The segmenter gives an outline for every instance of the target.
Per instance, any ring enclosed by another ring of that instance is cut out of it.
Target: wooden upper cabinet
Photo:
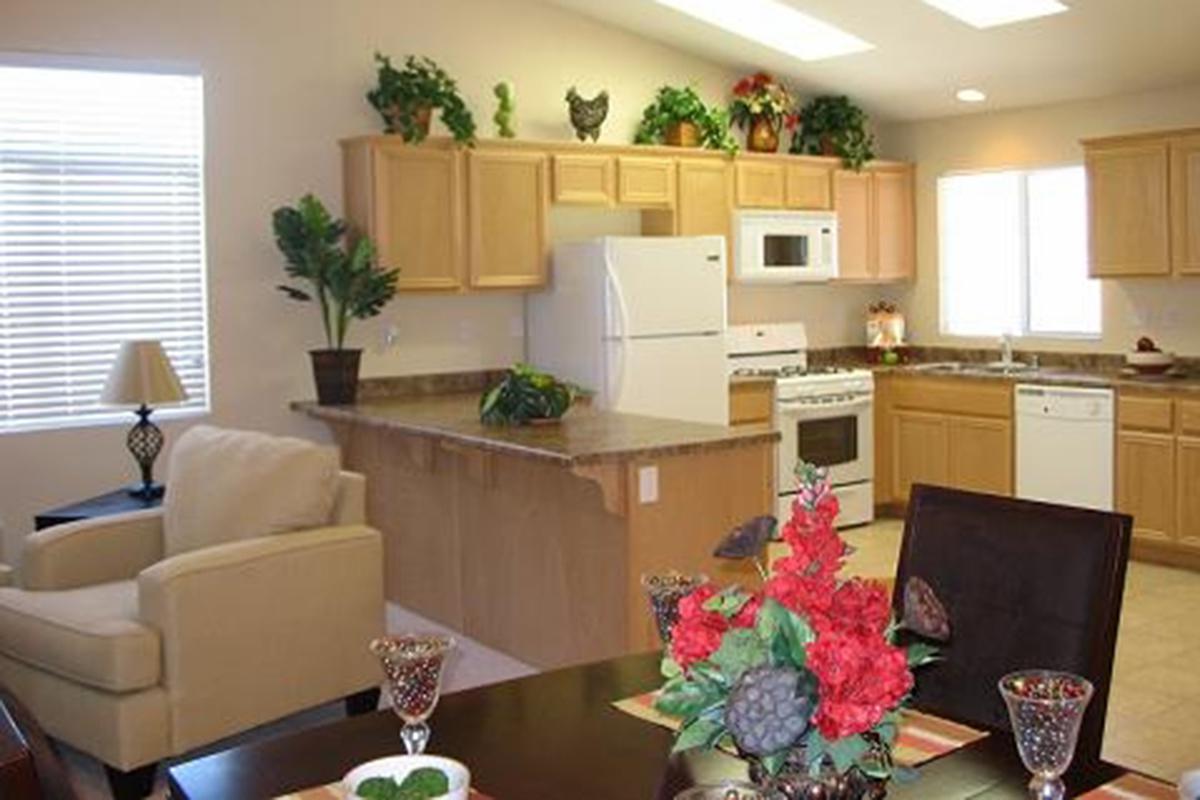
[[[346,141],[343,146],[345,213],[352,230],[370,237],[377,247],[380,266],[389,269],[399,269],[398,290],[458,290],[463,284],[463,209],[464,191],[461,153],[454,148],[416,147],[396,141],[371,138]]]
[[[872,224],[871,175],[864,171],[836,170],[833,181],[834,204],[838,215],[838,277],[842,280],[871,280],[874,276],[872,260]]]
[[[1088,188],[1090,274],[1094,277],[1155,276],[1168,275],[1171,271],[1169,212],[1169,146],[1167,142],[1137,138],[1130,141],[1085,145]]]
[[[900,280],[910,278],[915,274],[915,223],[912,168],[907,167],[882,169],[872,173],[872,211],[875,278],[882,280]]]
[[[782,162],[777,160],[737,160],[735,164],[736,204],[738,208],[780,209],[785,206],[785,169]]]
[[[555,203],[581,205],[610,206],[616,202],[615,178],[616,164],[614,157],[603,155],[558,154],[553,157],[553,199]]]
[[[809,163],[788,163],[785,168],[785,203],[788,209],[807,210],[827,210],[833,208],[832,193],[832,170],[828,165]]]
[[[1171,182],[1170,187],[1171,200],[1172,258],[1175,272],[1182,275],[1200,274],[1200,134],[1174,139],[1170,145]]]
[[[731,246],[733,193],[731,169],[726,161],[718,160],[680,159],[678,167],[678,198],[676,235],[685,236],[718,235],[725,237],[727,245],[727,269],[732,268],[729,256]]]
[[[547,252],[547,222],[549,203],[548,157],[542,153],[527,151],[475,150],[468,154],[470,285],[477,288],[530,288],[544,285],[546,278]]]
[[[617,158],[618,176],[618,188],[617,199],[620,204],[641,207],[671,207],[675,206],[676,192],[675,179],[676,167],[675,160],[668,158],[620,156]]]

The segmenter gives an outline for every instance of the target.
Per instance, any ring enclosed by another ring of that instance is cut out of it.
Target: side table
[[[130,495],[125,487],[111,492],[39,513],[35,517],[35,530],[40,530],[61,524],[131,511],[160,507],[163,497],[145,499]]]

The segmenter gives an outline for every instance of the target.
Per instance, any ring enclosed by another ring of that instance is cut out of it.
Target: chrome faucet
[[[1011,333],[1005,333],[1000,337],[1001,361],[1006,365],[1010,365],[1014,363],[1013,358],[1013,337]]]

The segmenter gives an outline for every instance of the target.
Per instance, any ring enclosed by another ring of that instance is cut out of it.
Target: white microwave
[[[737,281],[749,283],[795,283],[829,281],[837,276],[837,217],[834,211],[740,211],[734,215],[735,273]]]

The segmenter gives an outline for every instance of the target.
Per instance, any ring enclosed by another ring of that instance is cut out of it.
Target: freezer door
[[[723,237],[613,237],[605,240],[608,274],[608,337],[643,337],[724,331],[726,326],[726,289],[725,246]]]
[[[619,412],[721,425],[728,425],[728,382],[723,336],[714,334],[691,336],[610,340],[606,343],[611,384],[608,388],[608,408]]]

